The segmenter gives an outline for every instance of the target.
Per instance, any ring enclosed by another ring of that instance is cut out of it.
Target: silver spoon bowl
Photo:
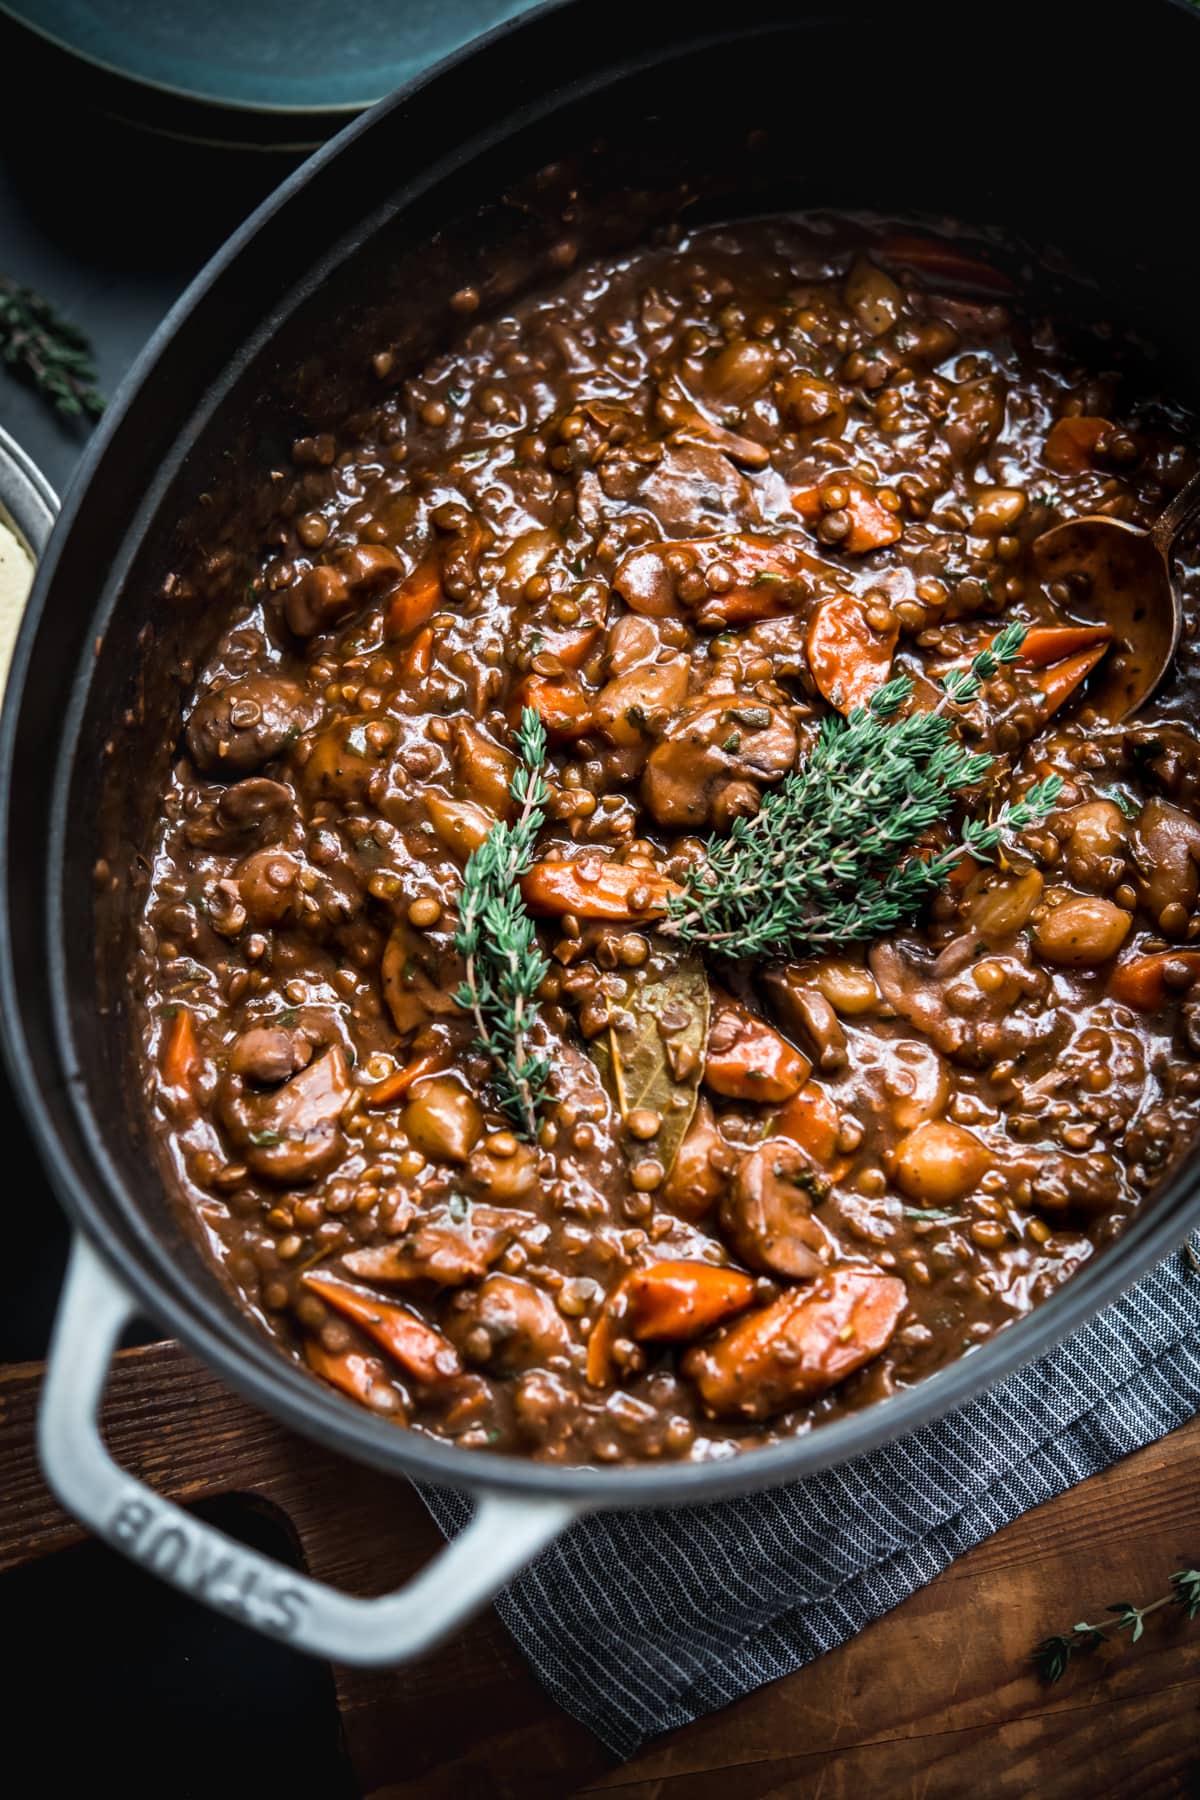
[[[1186,484],[1148,529],[1100,515],[1086,515],[1051,528],[1033,542],[1034,563],[1041,580],[1066,582],[1072,590],[1071,613],[1082,623],[1107,624],[1114,632],[1113,648],[1091,677],[1087,703],[1101,716],[1118,724],[1140,709],[1160,687],[1175,656],[1182,629],[1181,603],[1171,569],[1171,552],[1180,533],[1200,510],[1200,472]]]

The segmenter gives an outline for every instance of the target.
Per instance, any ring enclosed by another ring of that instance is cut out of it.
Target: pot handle
[[[50,1349],[38,1421],[40,1458],[47,1483],[63,1506],[98,1536],[139,1564],[210,1607],[316,1655],[363,1668],[395,1664],[421,1655],[482,1606],[543,1547],[565,1530],[582,1509],[569,1503],[476,1490],[476,1509],[469,1524],[403,1590],[373,1600],[343,1594],[242,1545],[136,1480],[115,1463],[99,1436],[98,1413],[109,1366],[122,1331],[137,1309],[118,1279],[82,1234],[76,1232]]]

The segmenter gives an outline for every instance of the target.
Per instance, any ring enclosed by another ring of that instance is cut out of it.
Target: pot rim
[[[53,1013],[54,1046],[61,1078],[94,1172],[95,1183],[81,1180],[36,1085],[15,977],[8,886],[8,820],[19,703],[59,556],[93,477],[133,399],[152,376],[161,352],[269,221],[296,203],[318,173],[419,91],[436,84],[465,61],[484,58],[497,40],[518,35],[533,45],[544,28],[583,0],[548,0],[462,47],[355,121],[286,180],[222,246],[171,309],[125,377],[89,446],[36,579],[17,644],[0,730],[0,955],[0,1008],[12,1081],[55,1188],[73,1222],[93,1240],[141,1304],[236,1390],[300,1433],[372,1466],[460,1489],[487,1488],[572,1499],[585,1506],[627,1507],[693,1503],[795,1480],[874,1449],[977,1397],[1004,1375],[1043,1353],[1178,1245],[1200,1216],[1200,1159],[1194,1156],[1114,1245],[1074,1276],[1042,1306],[911,1388],[796,1437],[706,1463],[563,1468],[501,1453],[469,1450],[374,1418],[291,1362],[214,1290],[186,1282],[114,1169],[89,1104],[87,1080],[75,1054],[67,1003],[61,902],[69,791],[90,670],[90,656],[78,667],[55,764],[50,838],[45,869],[47,963]],[[128,523],[118,565],[123,564],[175,463],[172,457]],[[224,392],[241,355],[228,362],[214,392]],[[607,84],[624,64],[606,62],[596,81]],[[461,157],[478,154],[477,137],[460,145]],[[101,1185],[120,1224],[95,1199]]]
[[[58,497],[48,480],[34,461],[16,440],[0,425],[0,516],[8,516],[37,563],[45,550],[59,509]]]

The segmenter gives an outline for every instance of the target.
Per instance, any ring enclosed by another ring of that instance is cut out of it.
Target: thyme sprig
[[[1177,1570],[1170,1577],[1170,1591],[1141,1608],[1128,1602],[1114,1603],[1105,1609],[1115,1616],[1100,1623],[1078,1622],[1066,1633],[1044,1638],[1031,1654],[1039,1678],[1048,1686],[1060,1681],[1074,1657],[1092,1652],[1112,1636],[1128,1630],[1131,1642],[1136,1643],[1143,1637],[1146,1619],[1163,1608],[1173,1605],[1182,1608],[1190,1621],[1200,1615],[1200,1568]]]
[[[34,387],[65,417],[98,417],[104,408],[90,341],[78,327],[61,316],[45,297],[0,275],[0,360],[11,372]]]
[[[546,734],[538,713],[526,707],[515,737],[520,760],[509,788],[518,811],[514,821],[496,823],[466,865],[455,945],[465,964],[465,979],[453,998],[475,1020],[478,1047],[491,1058],[498,1101],[515,1127],[530,1140],[537,1130],[537,1111],[544,1097],[551,1066],[548,1058],[532,1051],[529,1032],[537,991],[549,967],[520,894],[519,880],[530,865],[548,794],[545,778]]]
[[[895,717],[911,696],[912,684],[905,676],[892,680],[846,718],[829,715],[805,764],[765,797],[755,818],[736,820],[728,837],[710,842],[704,861],[688,873],[683,894],[671,898],[663,931],[683,943],[738,958],[820,951],[885,934],[911,919],[966,855],[987,861],[1006,832],[1026,829],[1055,804],[1062,782],[1051,776],[990,817],[965,819],[955,842],[942,851],[921,854],[920,839],[948,816],[964,791],[982,782],[994,767],[990,755],[968,751],[957,741],[950,709],[972,704],[985,681],[1020,654],[1026,627],[1014,621],[966,668],[948,672],[937,708]]]

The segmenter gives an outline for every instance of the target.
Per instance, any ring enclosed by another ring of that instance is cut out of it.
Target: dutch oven
[[[674,1506],[795,1480],[873,1448],[970,1399],[1072,1329],[1177,1245],[1200,1214],[1200,1164],[1188,1162],[1123,1235],[1037,1311],[916,1387],[795,1439],[712,1464],[565,1469],[433,1441],[366,1414],[283,1358],[221,1285],[169,1203],[150,1151],[132,1064],[126,989],[135,920],[121,879],[114,904],[98,905],[92,871],[102,855],[121,878],[160,794],[159,773],[179,726],[189,660],[204,655],[221,621],[162,592],[180,522],[255,484],[297,434],[349,410],[368,344],[383,331],[413,363],[436,349],[450,291],[471,283],[493,308],[552,272],[564,228],[597,252],[634,244],[655,228],[773,210],[864,208],[1003,231],[1029,247],[1029,264],[1066,305],[1091,306],[1138,328],[1156,355],[1155,385],[1197,403],[1200,391],[1194,300],[1200,248],[1175,195],[1192,163],[1200,15],[1181,0],[1099,10],[1084,0],[1018,0],[983,11],[927,0],[899,9],[870,0],[746,0],[738,7],[571,0],[497,30],[355,122],[278,190],[212,260],[154,335],[96,433],[41,564],[13,663],[0,738],[0,995],[9,1069],[76,1239],[49,1362],[41,1419],[43,1468],[62,1503],[100,1536],[206,1603],[312,1651],[359,1664],[394,1662],[429,1647],[587,1509]],[[405,1592],[378,1599],[348,1598],[280,1568],[156,1497],[112,1463],[96,1426],[108,1363],[128,1320],[144,1313],[281,1422],[356,1460],[475,1497],[474,1519]]]

